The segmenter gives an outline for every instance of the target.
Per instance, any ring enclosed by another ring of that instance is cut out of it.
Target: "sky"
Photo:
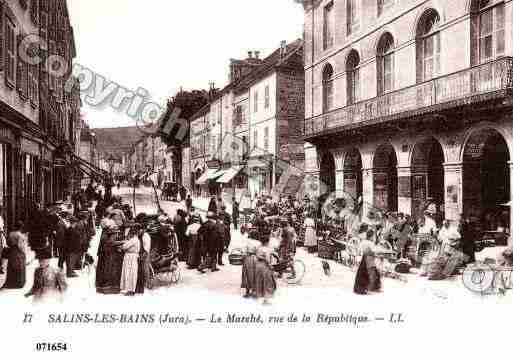
[[[149,91],[148,100],[162,105],[180,89],[207,89],[212,81],[219,89],[228,83],[229,58],[244,59],[249,51],[261,50],[261,57],[265,57],[280,46],[282,39],[289,42],[302,37],[303,25],[303,7],[292,0],[147,0],[67,0],[77,48],[75,63],[88,68],[106,79],[135,92],[140,86]],[[108,106],[92,107],[84,102],[82,112],[87,123],[93,128],[131,126],[136,122],[123,111],[116,111]]]

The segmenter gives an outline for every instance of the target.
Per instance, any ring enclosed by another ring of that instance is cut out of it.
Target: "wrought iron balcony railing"
[[[513,58],[505,57],[500,59],[437,78],[412,86],[404,88],[367,100],[363,101],[310,118],[304,120],[304,135],[306,139],[322,134],[342,130],[348,127],[357,127],[383,119],[391,119],[411,116],[429,112],[437,109],[437,105],[447,105],[443,107],[459,106],[463,104],[480,101],[480,95],[484,95],[504,92],[504,90],[513,88]]]

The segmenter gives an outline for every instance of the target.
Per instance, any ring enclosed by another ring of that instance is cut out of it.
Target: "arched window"
[[[500,0],[473,0],[471,8],[471,35],[472,41],[471,52],[472,64],[484,63],[503,55],[505,51],[505,12],[504,1]]]
[[[352,104],[360,100],[360,58],[358,54],[355,50],[352,50],[349,55],[347,59],[346,65],[347,79],[347,101],[348,105]]]
[[[378,96],[393,90],[394,72],[394,59],[393,55],[394,47],[394,39],[390,33],[385,33],[381,38],[378,44],[377,51],[377,70]]]
[[[334,100],[333,97],[333,69],[331,65],[327,64],[324,69],[323,72],[322,84],[323,90],[323,113],[330,111],[333,107]]]
[[[418,24],[416,35],[417,53],[417,82],[421,82],[429,80],[438,75],[440,71],[440,33],[439,28],[440,18],[438,13],[434,10],[430,9],[423,14]]]

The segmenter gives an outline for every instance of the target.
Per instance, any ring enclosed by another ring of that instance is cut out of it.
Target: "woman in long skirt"
[[[363,254],[355,279],[354,290],[355,294],[367,294],[370,292],[380,292],[382,288],[381,280],[381,276],[377,268],[375,258],[376,252],[377,250],[372,239],[374,236],[374,230],[368,230],[366,235],[367,239],[363,240],[360,246]]]
[[[310,214],[306,214],[304,222],[305,232],[305,236],[304,245],[308,250],[309,253],[313,253],[316,251],[317,245],[317,240],[315,228],[315,222],[313,218],[312,218]]]
[[[244,298],[248,298],[255,295],[256,269],[256,265],[258,261],[257,256],[256,258],[257,246],[255,245],[248,245],[247,253],[244,259],[242,269],[242,273],[241,288],[245,290]]]
[[[255,266],[255,295],[257,299],[262,299],[264,304],[270,304],[270,300],[273,296],[275,292],[277,287],[276,283],[270,263],[270,249],[262,245],[257,251],[256,258],[257,256],[257,262]]]
[[[123,254],[118,249],[123,242],[123,235],[118,229],[113,221],[109,220],[102,220],[102,233],[98,250],[98,260],[96,272],[96,289],[98,293],[105,294],[119,294],[120,290],[121,270],[122,272]]]
[[[10,233],[7,242],[8,247],[3,250],[2,257],[2,267],[4,267],[7,261],[6,268],[7,266],[6,275],[6,280],[2,288],[7,289],[20,289],[24,287],[26,282],[26,257],[24,251],[24,246],[27,239],[25,235],[21,231],[23,224],[17,224],[13,232]]]
[[[128,235],[129,240],[121,246],[121,249],[124,253],[123,264],[121,278],[120,289],[123,294],[130,296],[135,295],[137,285],[138,273],[138,263],[140,248],[141,244],[138,235],[140,228],[136,226],[131,228]]]

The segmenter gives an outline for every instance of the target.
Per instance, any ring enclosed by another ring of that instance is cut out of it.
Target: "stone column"
[[[459,220],[463,211],[463,163],[444,163],[444,198],[445,218],[449,220],[455,221]]]
[[[363,203],[363,213],[362,211],[363,218],[367,218],[366,217],[370,209],[373,208],[374,202],[374,168],[366,168],[362,170],[362,183],[363,191],[362,195]]]
[[[336,170],[335,177],[335,189],[337,198],[340,198],[344,196],[344,180],[343,161],[345,154],[345,152],[341,151],[336,151],[332,152],[334,157]]]
[[[411,167],[401,167],[397,166],[398,178],[398,212],[408,214],[412,214],[412,178]]]

